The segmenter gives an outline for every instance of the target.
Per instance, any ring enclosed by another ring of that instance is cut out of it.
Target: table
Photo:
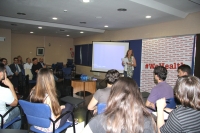
[[[78,105],[84,102],[86,100],[82,99],[69,96],[67,96],[60,99],[60,100],[66,103],[70,103],[70,104],[74,105],[75,108],[79,106]]]
[[[95,93],[96,89],[96,81],[89,80],[87,81],[76,80],[72,80],[71,83],[72,88],[73,86],[73,93],[78,93],[76,92],[84,91],[84,98],[85,96],[85,91],[87,91],[93,94]]]
[[[28,131],[27,130],[13,129],[0,129],[0,133],[28,133]]]

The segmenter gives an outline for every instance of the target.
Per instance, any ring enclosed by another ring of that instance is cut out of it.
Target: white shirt
[[[25,63],[24,65],[24,69],[31,69],[32,67],[32,63],[28,64],[30,63]]]
[[[124,71],[127,71],[127,64],[125,62]],[[133,64],[133,56],[131,56],[131,62],[128,63],[131,63]],[[132,70],[134,70],[134,67],[132,65]],[[127,58],[127,57],[126,56],[126,58]]]
[[[10,105],[14,100],[14,98],[10,89],[8,88],[7,88],[0,86],[0,114],[3,115],[7,112],[6,105],[6,104]],[[9,114],[7,114],[4,118],[4,123],[6,121],[9,116]]]

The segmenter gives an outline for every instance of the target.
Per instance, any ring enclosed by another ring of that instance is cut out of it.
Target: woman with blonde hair
[[[107,102],[107,107],[104,113],[98,115],[91,119],[91,120],[88,124],[83,131],[83,133],[154,133],[156,132],[156,128],[155,123],[151,115],[148,111],[145,106],[137,85],[135,81],[134,80],[130,78],[122,77],[117,80],[112,86],[111,90],[110,95]]]
[[[51,70],[46,68],[43,68],[38,71],[37,81],[36,85],[32,90],[30,94],[30,102],[40,103],[44,103],[49,105],[51,109],[52,114],[51,115],[52,120],[54,120],[60,116],[63,113],[67,111],[73,111],[73,106],[69,104],[64,105],[60,106],[58,101],[57,96],[56,90],[54,77]],[[65,117],[57,122],[56,121],[55,128],[56,129],[60,126],[61,126],[66,122],[68,117],[69,117],[69,113],[68,115],[65,115]],[[35,127],[38,129],[44,132],[52,132],[53,130],[53,124],[52,122],[49,128]]]

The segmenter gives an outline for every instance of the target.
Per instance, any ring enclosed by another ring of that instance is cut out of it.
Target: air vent
[[[120,8],[116,10],[120,11],[127,11],[127,9],[123,8]]]

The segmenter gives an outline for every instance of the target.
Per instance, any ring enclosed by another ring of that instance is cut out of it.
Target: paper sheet
[[[167,120],[169,115],[168,113],[164,112],[164,120]],[[152,112],[156,117],[157,117],[157,112]]]
[[[125,64],[129,62],[128,59],[129,58],[123,58],[121,59],[123,63],[124,61]]]

